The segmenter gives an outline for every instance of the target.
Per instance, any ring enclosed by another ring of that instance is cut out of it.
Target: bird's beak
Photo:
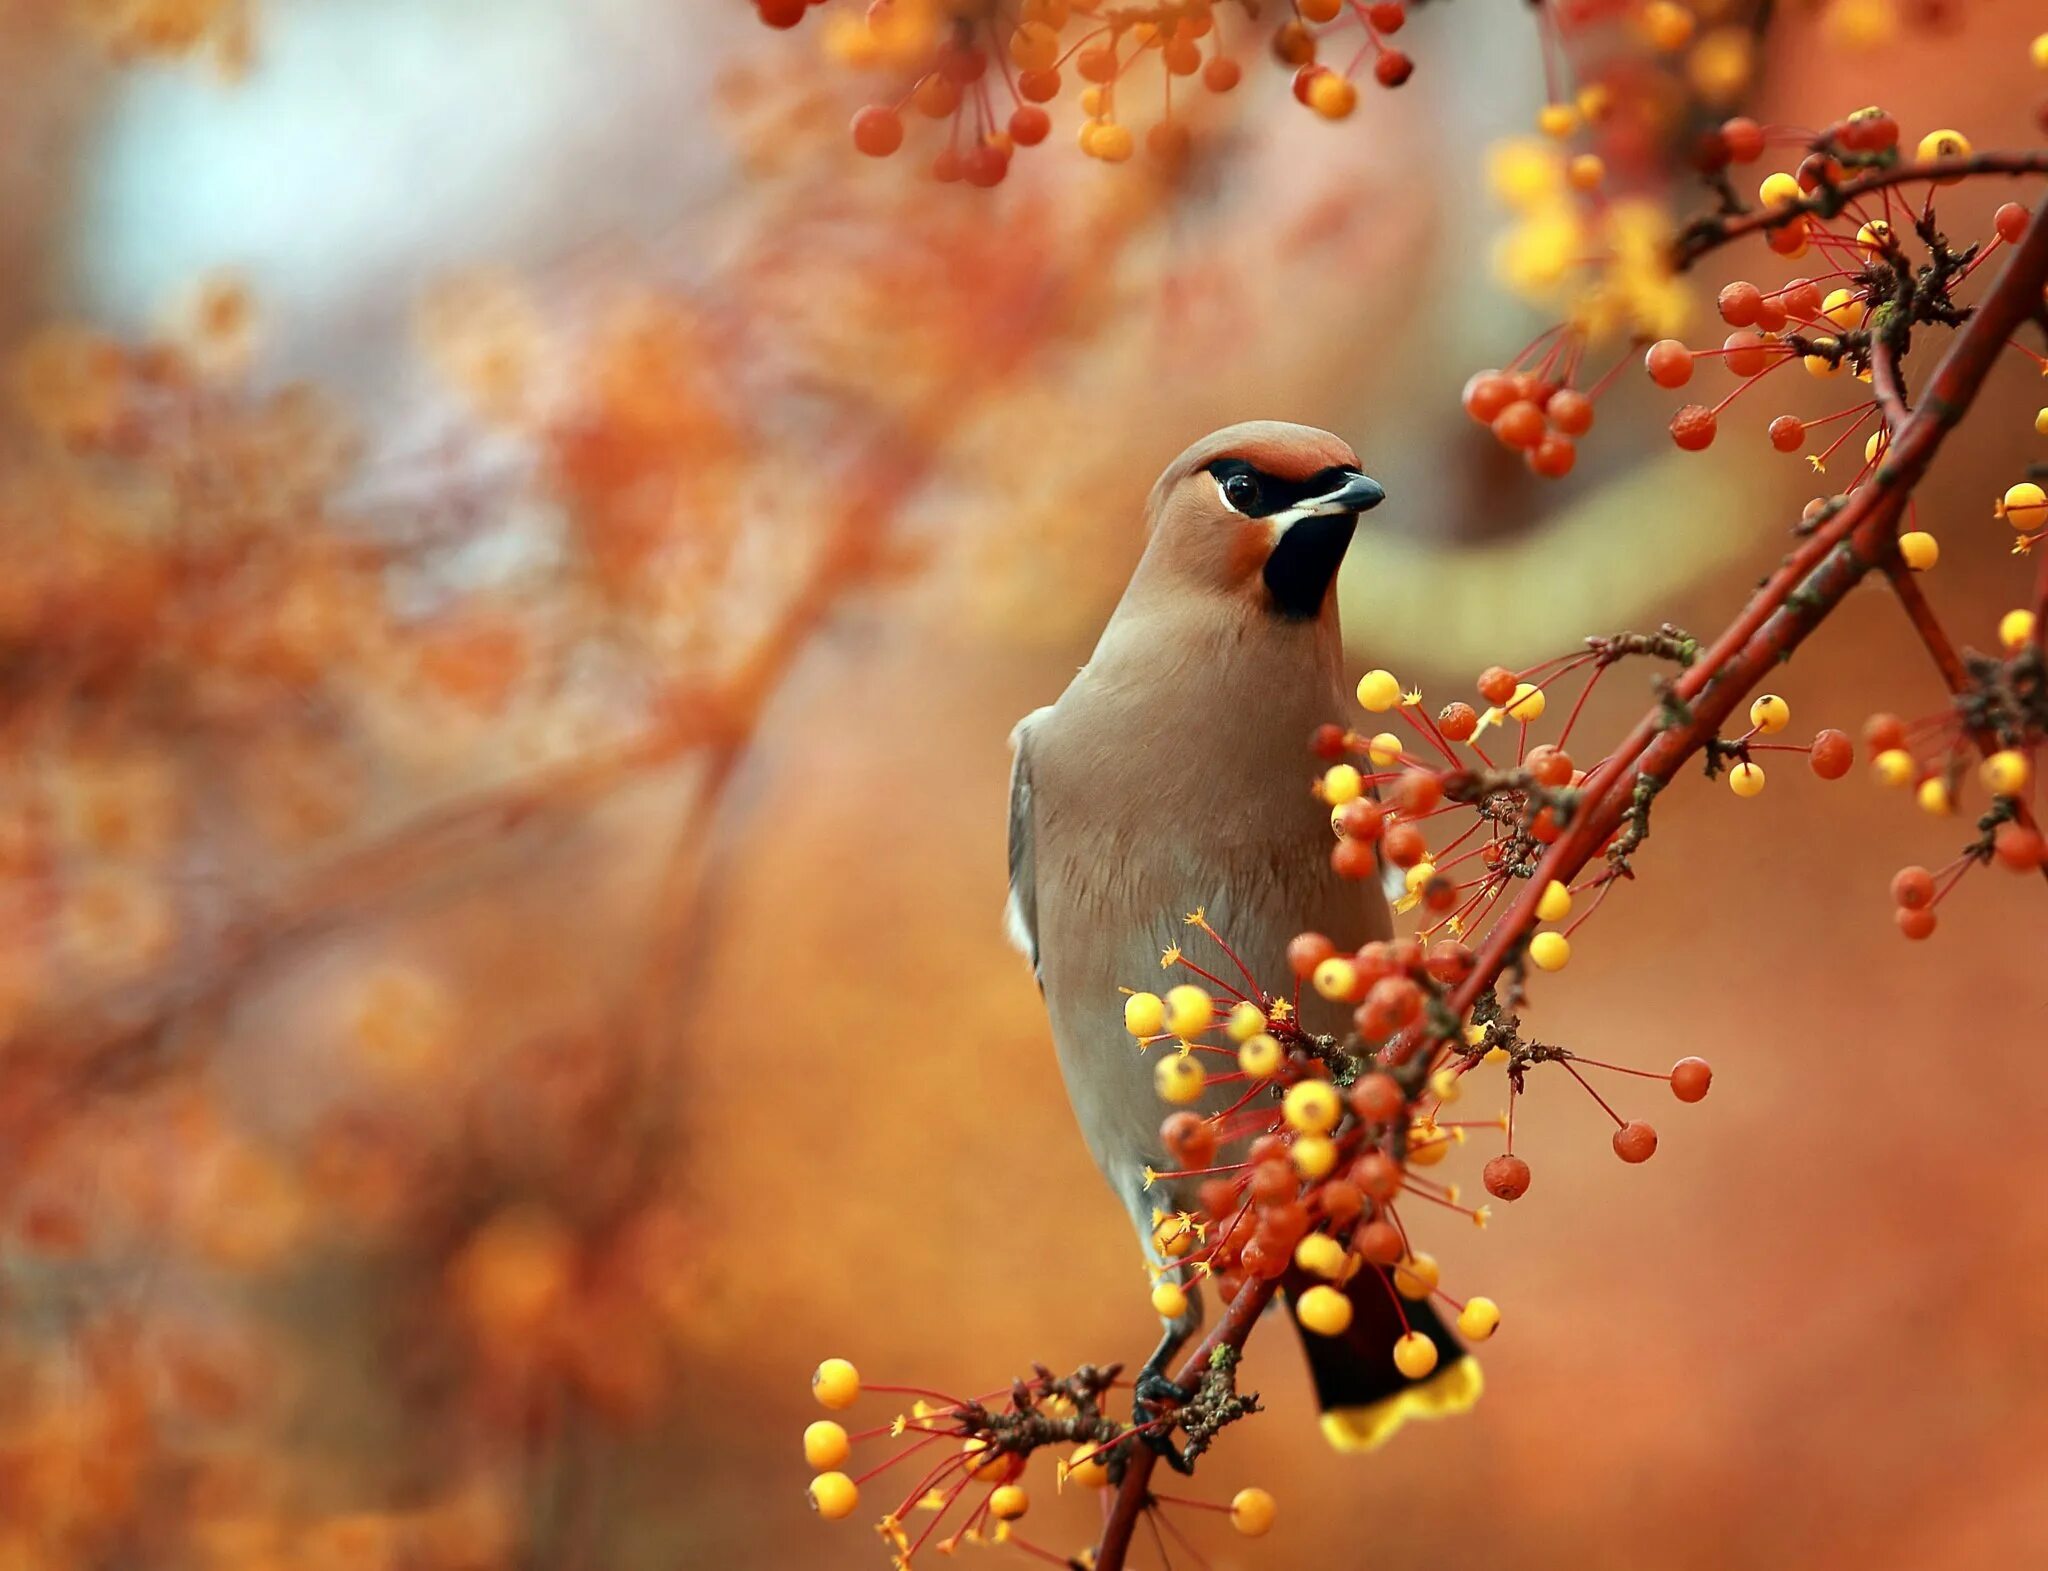
[[[1386,497],[1383,488],[1368,475],[1349,472],[1339,486],[1271,517],[1278,533],[1262,574],[1276,610],[1285,617],[1304,620],[1318,615],[1350,543],[1359,514],[1378,505]]]

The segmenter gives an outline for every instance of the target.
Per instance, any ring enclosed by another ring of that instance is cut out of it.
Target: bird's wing
[[[1035,975],[1039,973],[1035,871],[1033,860],[1033,814],[1030,754],[1030,735],[1033,724],[1051,711],[1043,707],[1020,721],[1010,736],[1014,751],[1009,804],[1009,892],[1005,921],[1012,941],[1030,960]]]

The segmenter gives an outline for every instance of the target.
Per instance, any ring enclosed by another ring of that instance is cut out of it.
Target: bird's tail
[[[1397,1301],[1385,1272],[1368,1264],[1357,1272],[1345,1289],[1354,1311],[1348,1330],[1337,1336],[1322,1336],[1299,1326],[1322,1414],[1324,1438],[1337,1450],[1351,1452],[1375,1449],[1410,1419],[1433,1418],[1464,1412],[1475,1404],[1484,1386],[1478,1362],[1458,1343],[1429,1302]],[[1425,1334],[1436,1346],[1439,1358],[1432,1373],[1413,1381],[1394,1364],[1393,1346],[1407,1329]],[[1289,1303],[1313,1281],[1304,1274],[1298,1282],[1292,1274],[1283,1285]]]

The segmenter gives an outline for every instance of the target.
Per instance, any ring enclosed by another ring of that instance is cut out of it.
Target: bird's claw
[[[1157,1430],[1150,1427],[1160,1416],[1159,1407],[1177,1408],[1186,1404],[1194,1394],[1192,1390],[1173,1381],[1157,1368],[1148,1365],[1139,1374],[1134,1384],[1132,1420],[1144,1443],[1178,1473],[1189,1474],[1194,1469],[1173,1442],[1171,1424]]]

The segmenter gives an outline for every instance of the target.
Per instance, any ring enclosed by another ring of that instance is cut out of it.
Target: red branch
[[[1620,747],[1591,771],[1568,829],[1552,844],[1522,892],[1485,938],[1472,973],[1447,1001],[1460,1020],[1518,959],[1538,921],[1537,905],[1552,879],[1568,884],[1601,851],[1640,799],[1643,804],[1711,741],[1742,702],[1832,612],[1869,571],[1895,558],[1898,525],[1908,500],[1948,434],[1970,407],[2010,335],[2035,312],[2048,278],[2048,207],[2036,213],[1979,308],[1956,334],[1916,409],[1905,414],[1872,480],[1861,487],[1781,564],[1716,641],[1676,682],[1670,694],[1684,718],[1662,703],[1644,716]],[[1151,1450],[1135,1447],[1094,1555],[1096,1571],[1123,1571],[1137,1522],[1150,1505],[1149,1479],[1158,1458]],[[1176,1381],[1193,1383],[1218,1345],[1241,1349],[1278,1284],[1253,1280],[1241,1289],[1217,1325],[1175,1370]],[[2048,155],[1987,155],[1877,171],[1836,188],[1837,200],[1936,173],[2048,172]],[[1780,211],[1720,224],[1708,246],[1780,222]],[[1882,390],[1896,395],[1896,367],[1885,352]]]

